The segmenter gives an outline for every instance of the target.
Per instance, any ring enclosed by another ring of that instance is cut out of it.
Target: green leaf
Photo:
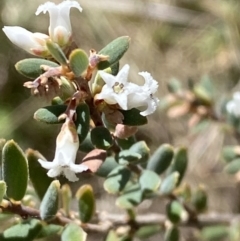
[[[141,203],[143,194],[142,190],[139,184],[133,184],[132,186],[125,191],[124,192],[121,196],[117,198],[116,203],[117,206],[124,209],[131,209],[135,206],[136,206]]]
[[[188,161],[187,150],[185,147],[181,147],[176,150],[173,162],[171,167],[170,168],[171,172],[177,172],[179,173],[179,177],[177,185],[179,185],[181,182],[183,178],[186,171],[188,165]]]
[[[85,184],[79,188],[76,194],[76,197],[78,201],[79,219],[80,217],[81,222],[85,223],[89,222],[95,213],[95,200],[92,187],[90,186],[92,185]]]
[[[106,55],[110,57],[108,59],[107,61],[103,61],[98,64],[98,69],[100,70],[105,69],[119,61],[122,57],[129,47],[130,38],[127,36],[123,36],[116,39],[111,42],[101,50],[100,50],[98,54]]]
[[[135,108],[134,108],[130,110],[119,110],[123,115],[124,116],[123,123],[121,124],[132,126],[136,126],[143,125],[147,124],[147,120],[146,116],[142,116],[140,113],[141,111]]]
[[[171,164],[174,153],[173,147],[171,145],[167,144],[163,144],[156,150],[150,158],[147,164],[147,169],[155,172],[158,174],[162,174],[170,165]]]
[[[63,186],[62,184],[61,191],[61,200],[62,208],[64,211],[66,216],[69,216],[70,214],[70,206],[72,199],[72,194],[70,186],[68,184],[64,184]]]
[[[140,175],[139,182],[140,185],[142,190],[145,191],[150,191],[152,192],[157,191],[158,187],[159,188],[161,181],[158,175],[154,172],[150,170],[143,170],[142,174]]]
[[[94,148],[95,150],[95,148],[92,143],[91,139],[91,135],[89,131],[87,135],[81,144],[81,141],[80,143],[79,150],[83,152],[87,153],[93,150]]]
[[[141,157],[139,161],[139,163],[143,163],[147,161],[149,157],[150,151],[150,150],[147,145],[145,141],[140,141],[136,143],[131,146],[129,150],[130,151],[137,153],[141,155]]]
[[[107,237],[103,240],[105,241],[120,241],[117,234],[115,230],[110,230],[108,233]]]
[[[87,104],[83,103],[81,103],[81,104],[77,106],[76,111],[76,115],[77,117],[75,122],[77,131],[79,138],[80,143],[82,143],[86,137],[89,131],[90,115],[89,108]]]
[[[224,171],[228,173],[229,174],[236,174],[240,169],[240,158],[238,158],[234,160],[229,163],[225,166]]]
[[[2,237],[0,237],[0,239],[3,238],[3,240],[12,241],[32,241],[38,234],[41,230],[42,226],[39,220],[33,219],[31,219],[15,225],[14,225],[11,227],[4,231]]]
[[[56,213],[57,213],[58,207],[59,194],[60,184],[58,180],[55,180],[54,182],[53,180],[46,192],[40,205],[40,215],[41,219],[45,220],[49,220],[55,217]]]
[[[40,75],[44,73],[43,68],[42,70],[41,66],[44,65],[51,67],[56,67],[60,66],[58,64],[48,60],[37,58],[29,58],[20,61],[16,63],[15,67],[18,72],[24,76],[31,79],[35,79],[39,77]]]
[[[23,152],[16,142],[15,143],[12,139],[5,144],[2,152],[2,156],[3,160],[2,167],[3,180],[4,180],[7,186],[7,196],[15,200],[21,200],[24,196],[27,188],[28,176],[28,169],[27,160]]]
[[[221,225],[215,225],[217,226],[207,227],[202,229],[201,236],[202,240],[207,241],[218,241],[224,239],[224,240],[228,240],[229,234],[229,227]]]
[[[65,227],[61,236],[61,241],[86,241],[87,235],[83,230],[83,229],[76,224],[74,223],[70,223]]]
[[[179,177],[179,173],[178,172],[174,172],[172,173],[163,180],[162,183],[160,187],[160,192],[162,195],[166,195],[171,194],[174,189],[176,188],[178,181]]]
[[[65,121],[63,120],[59,121],[58,118],[58,117],[66,111],[67,106],[65,105],[51,105],[53,106],[49,106],[43,107],[37,110],[34,114],[34,119],[36,119],[38,121],[44,122],[48,124],[57,124],[62,123]]]
[[[206,191],[204,187],[203,186],[199,186],[196,191],[192,194],[192,198],[191,202],[198,212],[202,212],[202,211],[206,210],[207,206],[207,200],[208,200]]]
[[[129,180],[131,175],[131,172],[127,167],[118,165],[120,166],[115,167],[108,175],[107,178],[104,183],[104,188],[107,192],[112,193],[117,193],[123,190],[125,186]]]
[[[91,140],[93,145],[100,149],[102,149],[106,150],[110,148],[113,144],[113,140],[111,134],[108,129],[107,129],[104,127],[95,127],[91,132]]]
[[[180,237],[179,236],[179,231],[177,227],[173,226],[168,228],[167,229],[164,236],[164,241],[178,241]]]
[[[33,186],[39,198],[42,199],[44,196],[47,190],[53,179],[47,176],[46,171],[40,164],[38,161],[38,159],[40,159],[44,160],[45,158],[37,151],[31,150],[33,149],[28,149],[26,152],[26,156],[28,160],[29,170],[29,176]]]
[[[118,161],[118,163],[123,165],[131,163],[132,164],[136,163],[140,160],[141,156],[140,154],[133,152],[129,150],[124,150],[120,152],[117,157]]]
[[[5,196],[7,187],[6,188],[6,183],[4,181],[0,181],[0,203],[1,203],[4,196]]]
[[[222,155],[225,161],[228,163],[237,158],[240,157],[240,150],[239,146],[231,145],[230,146],[226,146],[223,148]]]
[[[103,163],[97,171],[96,174],[97,175],[101,177],[107,177],[110,172],[119,165],[116,161],[115,158],[110,156],[111,157],[107,157]]]
[[[63,227],[59,225],[52,224],[48,224],[43,226],[42,227],[42,228],[40,232],[37,236],[37,239],[48,237],[51,237],[52,236],[60,233]]]
[[[167,214],[168,218],[171,222],[175,224],[181,221],[186,221],[187,217],[188,217],[187,213],[184,208],[180,202],[173,200],[175,201],[170,202],[167,206],[166,211],[167,209]]]
[[[136,233],[136,237],[142,240],[146,239],[147,240],[152,236],[160,232],[161,230],[161,226],[156,224],[152,225],[147,225],[139,228]]]
[[[76,77],[82,76],[81,75],[87,68],[89,64],[89,62],[87,54],[81,49],[76,49],[72,51],[69,57],[69,61],[70,67]]]
[[[122,150],[126,150],[130,148],[136,141],[134,137],[132,136],[130,137],[125,139],[121,139],[117,138],[116,139],[118,145],[121,149]]]
[[[58,44],[53,42],[53,41],[49,39],[49,40],[46,41],[46,45],[50,53],[54,59],[62,65],[67,65],[68,61],[64,53]]]

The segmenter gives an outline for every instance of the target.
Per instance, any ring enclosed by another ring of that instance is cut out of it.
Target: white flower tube
[[[61,3],[57,5],[56,4],[51,2],[47,2],[39,6],[35,14],[38,15],[41,13],[44,13],[49,12],[50,18],[49,33],[50,37],[53,41],[61,46],[65,46],[66,45],[70,42],[72,35],[72,31],[70,19],[70,10],[72,7],[77,8],[81,13],[82,9],[79,3],[75,1],[66,0]]]
[[[50,37],[46,35],[41,33],[33,33],[21,27],[17,26],[6,26],[2,29],[6,35],[12,43],[28,52],[37,56],[41,56],[44,57],[48,55],[48,51],[45,42]]]
[[[68,180],[74,182],[78,180],[75,173],[79,173],[88,170],[88,167],[82,164],[75,164],[76,157],[79,146],[79,141],[75,126],[71,119],[67,117],[66,121],[65,121],[59,134],[56,141],[56,148],[54,160],[52,162],[48,162],[40,159],[38,161],[45,169],[49,169],[47,175],[50,177],[56,177],[62,174],[65,175]]]

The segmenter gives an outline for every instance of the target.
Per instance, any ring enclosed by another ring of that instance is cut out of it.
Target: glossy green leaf
[[[51,237],[52,236],[60,233],[63,228],[62,226],[53,224],[48,224],[43,226],[42,227],[42,228],[40,232],[37,236],[38,239],[47,237]]]
[[[6,188],[7,190],[6,183],[5,182],[1,180],[0,183],[0,202],[1,204],[2,200],[6,193]]]
[[[146,116],[142,116],[140,113],[141,111],[135,108],[134,108],[130,110],[119,110],[123,115],[124,116],[123,123],[121,124],[132,126],[138,126],[147,124],[147,120]]]
[[[203,228],[201,232],[201,237],[203,241],[213,241],[226,240],[230,240],[228,239],[229,235],[229,227],[221,225],[215,225],[217,226],[207,227]]]
[[[203,186],[199,186],[196,191],[192,194],[192,198],[191,202],[197,211],[200,212],[205,211],[207,207],[207,201],[208,199],[206,191],[204,187]]]
[[[142,190],[139,184],[134,184],[136,185],[132,185],[129,189],[128,187],[127,191],[124,190],[124,192],[121,196],[116,199],[116,205],[121,208],[126,209],[131,209],[135,206],[136,206],[141,203],[143,194]]]
[[[174,189],[176,188],[178,181],[179,177],[179,173],[178,172],[174,172],[172,173],[165,178],[162,182],[160,188],[160,193],[164,195],[166,195],[171,194]]]
[[[26,156],[28,160],[29,170],[29,176],[33,186],[39,198],[42,199],[44,196],[49,186],[53,180],[53,179],[46,175],[46,169],[42,168],[42,167],[38,161],[38,159],[46,160],[45,159],[38,151],[31,150],[33,149],[28,149],[26,152]]]
[[[162,228],[161,227],[161,226],[156,224],[154,225],[147,225],[139,228],[136,233],[136,237],[137,237],[142,240],[147,240],[152,236],[160,232]]]
[[[64,229],[61,236],[61,241],[86,241],[87,235],[83,230],[81,227],[74,223],[69,223]]]
[[[158,175],[154,172],[150,170],[143,170],[140,176],[139,181],[140,186],[143,191],[150,191],[152,192],[157,191],[158,187],[159,188],[161,181]]]
[[[103,61],[98,64],[98,69],[103,70],[101,69],[105,69],[119,61],[122,57],[129,47],[130,38],[127,36],[123,36],[116,39],[111,42],[101,50],[100,50],[98,54],[106,55],[110,57],[108,59],[107,61]]]
[[[122,139],[116,138],[117,143],[121,150],[126,150],[130,148],[136,141],[134,137],[132,135],[131,137],[124,139]]]
[[[240,158],[238,158],[234,160],[227,164],[224,169],[225,171],[226,172],[230,174],[236,174],[240,169]]]
[[[89,222],[95,213],[95,199],[91,185],[85,184],[79,188],[76,194],[76,197],[78,201],[79,219],[80,217],[81,222],[85,223]]]
[[[166,211],[167,209],[167,214],[168,218],[171,222],[175,224],[181,221],[186,221],[187,217],[188,217],[187,213],[181,203],[175,200],[173,201],[171,201],[167,206]]]
[[[27,58],[16,63],[15,67],[18,72],[24,76],[31,79],[35,79],[39,77],[40,75],[44,73],[43,68],[42,70],[41,66],[44,65],[51,67],[56,67],[60,66],[58,64],[48,60],[37,58]]]
[[[95,148],[92,143],[91,139],[91,135],[89,131],[88,133],[84,140],[82,140],[84,141],[80,143],[79,150],[83,152],[87,153],[93,150],[94,148],[95,150]]]
[[[127,167],[118,165],[120,166],[115,167],[108,175],[107,178],[104,183],[104,188],[107,192],[112,193],[117,193],[123,190],[125,186],[129,180],[131,175],[131,172]]]
[[[2,167],[2,171],[3,179],[5,182],[7,186],[7,196],[15,200],[21,200],[24,196],[27,188],[28,176],[28,167],[27,160],[23,152],[17,143],[16,143],[12,140],[11,140],[5,143],[2,153],[2,160],[3,158]]]
[[[84,103],[81,103],[81,104],[77,106],[76,111],[76,120],[75,122],[77,131],[79,138],[80,143],[82,143],[86,137],[89,131],[90,118],[90,114],[88,105]]]
[[[181,182],[184,176],[187,169],[188,163],[187,149],[185,147],[181,147],[177,149],[175,153],[173,162],[171,167],[170,168],[171,172],[177,172],[179,173],[179,177],[177,185],[179,185]]]
[[[58,180],[55,180],[54,182],[53,180],[46,192],[40,205],[40,217],[44,220],[48,220],[54,218],[56,214],[58,209],[58,205],[59,195],[60,184]]]
[[[106,150],[110,148],[113,144],[113,140],[111,134],[108,129],[107,129],[104,127],[95,127],[91,132],[91,140],[94,146],[98,147],[97,148]]]
[[[107,177],[110,172],[119,165],[116,161],[115,158],[110,156],[111,157],[107,157],[106,159],[97,171],[96,174],[97,175],[101,177]]]
[[[140,160],[141,156],[140,154],[133,152],[129,150],[124,150],[120,152],[117,157],[118,163],[124,165],[130,163],[136,163]]]
[[[62,123],[65,121],[63,120],[59,121],[58,118],[58,117],[66,111],[67,106],[65,105],[51,105],[53,106],[49,106],[43,107],[37,110],[34,114],[34,119],[36,119],[38,121],[44,122],[48,124],[57,124]]]
[[[139,163],[143,163],[147,161],[149,157],[150,151],[150,150],[145,141],[140,141],[135,143],[130,147],[129,151],[131,151],[137,153],[141,155],[141,157],[139,161]]]
[[[53,42],[53,41],[49,39],[49,40],[46,41],[46,45],[50,53],[54,59],[62,65],[67,65],[68,61],[64,53],[58,44]]]
[[[168,228],[167,229],[164,236],[164,241],[179,241],[180,239],[179,231],[177,227],[173,226]]]
[[[72,51],[69,57],[69,64],[71,69],[75,75],[76,76],[78,77],[88,68],[89,62],[87,54],[81,49],[76,49]]]
[[[13,241],[32,241],[38,234],[41,230],[42,226],[39,220],[33,219],[31,219],[15,225],[14,225],[3,232],[3,234],[1,238],[0,236],[0,240]]]
[[[174,153],[173,147],[171,145],[167,144],[163,144],[156,150],[150,158],[147,164],[147,169],[155,172],[158,174],[162,174],[170,165],[171,164]]]

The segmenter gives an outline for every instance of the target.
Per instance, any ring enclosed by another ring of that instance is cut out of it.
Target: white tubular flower
[[[234,115],[236,117],[240,117],[240,92],[235,92],[233,95],[233,99],[228,102],[226,106],[226,109],[228,113]]]
[[[12,43],[28,52],[37,56],[41,56],[44,57],[49,54],[45,43],[49,36],[46,35],[41,33],[33,33],[21,27],[15,26],[6,26],[2,29]]]
[[[146,116],[151,114],[156,110],[159,99],[153,96],[153,94],[157,91],[158,87],[158,82],[152,78],[151,74],[147,72],[141,72],[138,74],[145,78],[145,84],[142,86],[138,86],[140,87],[138,92],[130,94],[128,98],[129,99],[128,103],[128,107],[131,108],[139,108],[147,106],[147,109],[139,113],[143,116]]]
[[[99,71],[100,75],[105,82],[106,83],[103,87],[100,93],[96,95],[96,99],[102,99],[108,104],[112,105],[117,104],[124,110],[128,110],[134,108],[138,108],[143,109],[143,107],[147,107],[147,109],[139,113],[144,116],[151,114],[156,110],[157,104],[159,100],[152,95],[157,91],[158,85],[157,80],[154,80],[150,74],[146,72],[138,73],[145,78],[145,84],[142,86],[132,83],[128,82],[127,77],[128,79],[129,65],[125,65],[119,72],[116,77],[103,71]]]
[[[72,7],[77,8],[81,13],[82,9],[79,3],[75,1],[66,0],[61,3],[57,5],[55,3],[51,2],[47,2],[39,6],[35,14],[38,15],[41,13],[44,13],[49,12],[50,18],[49,33],[50,37],[54,42],[59,44],[60,46],[64,46],[68,44],[70,42],[72,35],[72,31],[70,19],[70,10]]]
[[[88,170],[88,167],[82,164],[75,164],[75,161],[79,145],[79,141],[75,126],[71,119],[67,118],[57,138],[56,143],[56,148],[54,160],[51,162],[44,161],[40,159],[38,160],[42,167],[49,170],[47,174],[50,177],[56,177],[63,173],[68,180],[74,182],[78,180],[75,173],[79,173]]]

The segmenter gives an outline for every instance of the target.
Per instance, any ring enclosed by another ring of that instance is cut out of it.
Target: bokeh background
[[[238,85],[240,74],[240,2],[236,0],[131,0],[79,0],[84,12],[80,13],[72,8],[71,15],[75,43],[87,52],[93,48],[98,51],[111,41],[120,36],[127,35],[131,37],[131,45],[121,62],[122,67],[126,62],[131,66],[129,78],[133,81],[143,81],[137,73],[141,71],[148,71],[159,83],[158,95],[161,100],[168,93],[167,82],[173,78],[180,80],[184,86],[190,80],[197,83],[201,78],[208,76],[211,80],[216,90],[217,100],[229,97],[233,91],[240,90]],[[233,177],[228,176],[222,172],[223,165],[220,155],[223,145],[236,143],[229,133],[224,132],[218,123],[213,123],[206,129],[199,133],[194,133],[187,125],[187,116],[170,120],[160,108],[149,119],[149,125],[141,128],[138,134],[138,139],[146,139],[153,151],[162,143],[170,143],[176,146],[185,145],[189,147],[189,154],[190,162],[187,177],[193,187],[201,182],[206,185],[209,195],[209,209],[224,212],[232,212],[236,213],[240,211],[240,187]],[[54,157],[55,139],[60,127],[52,126],[36,122],[33,118],[33,114],[37,108],[47,105],[49,101],[39,97],[32,97],[29,90],[23,87],[23,83],[27,80],[16,72],[14,65],[20,60],[31,56],[11,43],[1,30],[0,33],[0,138],[13,139],[24,149],[31,148],[39,150],[49,161]],[[47,15],[34,16],[37,7],[46,1],[40,0],[0,0],[0,27],[7,26],[21,26],[33,32],[47,33],[49,19]],[[96,194],[99,198],[99,209],[111,209],[118,213],[114,206],[108,205],[115,200],[110,197],[101,196],[102,189],[99,183],[99,188]],[[153,203],[148,203],[141,207],[143,212],[162,208]],[[187,233],[182,240],[194,240],[193,236]],[[61,1],[52,1],[58,3]]]

